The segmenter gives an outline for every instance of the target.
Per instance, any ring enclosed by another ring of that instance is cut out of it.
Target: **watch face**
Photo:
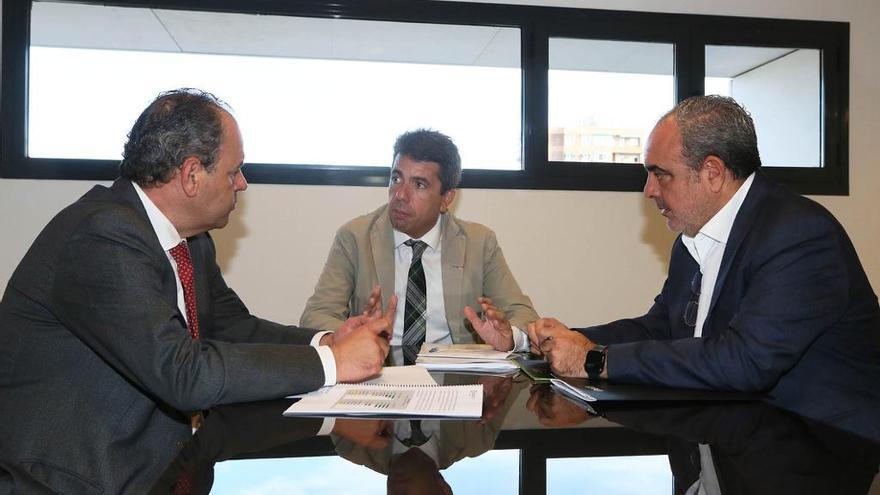
[[[592,350],[588,351],[584,367],[588,377],[593,379],[598,378],[604,369],[605,359],[605,347],[596,345]]]

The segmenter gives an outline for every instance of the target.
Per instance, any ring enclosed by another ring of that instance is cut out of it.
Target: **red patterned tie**
[[[169,251],[176,263],[177,263],[178,273],[184,293],[184,297],[188,327],[192,339],[199,339],[199,329],[197,313],[195,289],[193,279],[193,267],[188,247],[185,241],[181,241],[178,245],[174,247]]]

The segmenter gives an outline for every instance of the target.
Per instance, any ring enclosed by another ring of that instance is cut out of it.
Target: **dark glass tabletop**
[[[155,493],[357,493],[473,493],[477,494],[612,493],[701,493],[836,494],[868,494],[880,461],[880,445],[783,411],[758,400],[615,402],[591,403],[592,409],[558,394],[546,384],[536,384],[522,374],[507,376],[434,374],[440,384],[482,383],[484,390],[484,414],[479,420],[308,418],[288,418],[281,415],[295,398],[221,406],[208,412],[203,423],[156,484]]]

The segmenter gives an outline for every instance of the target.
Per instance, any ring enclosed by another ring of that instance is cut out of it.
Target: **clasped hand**
[[[543,318],[529,324],[528,329],[531,351],[535,354],[544,356],[551,365],[551,371],[558,376],[585,377],[584,364],[587,352],[596,345],[579,332],[573,331],[554,318]]]
[[[381,295],[377,293],[375,303],[370,311],[350,318],[335,332],[327,336],[335,359],[338,382],[356,382],[378,375],[389,352],[389,346],[397,305],[397,295],[391,296],[387,309],[383,312],[379,303]]]

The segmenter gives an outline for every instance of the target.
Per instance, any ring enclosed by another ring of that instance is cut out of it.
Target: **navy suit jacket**
[[[880,445],[758,402],[724,402],[710,404],[666,404],[637,408],[615,405],[604,408],[603,413],[607,419],[635,430],[667,437],[667,452],[674,479],[674,493],[683,495],[699,477],[703,468],[697,443],[710,445],[716,475],[723,494],[775,495],[844,494],[863,495],[868,493],[880,459]]]
[[[673,246],[667,281],[646,316],[579,330],[599,344],[609,344],[607,370],[612,381],[687,388],[713,389],[768,393],[775,405],[880,440],[880,308],[845,229],[821,206],[774,183],[758,173],[734,222],[722,260],[701,338],[693,338],[693,328],[684,324],[684,310],[691,296],[690,283],[699,266],[678,237]]]
[[[38,486],[59,493],[146,493],[191,433],[187,411],[203,410],[218,404],[275,398],[314,389],[324,384],[323,370],[316,350],[308,345],[315,332],[277,324],[254,317],[224,281],[215,260],[214,244],[207,233],[188,239],[193,261],[201,340],[191,340],[178,307],[174,273],[131,183],[120,179],[110,188],[98,186],[60,213],[42,231],[10,279],[0,306],[0,467],[0,493],[11,484],[33,490]]]

